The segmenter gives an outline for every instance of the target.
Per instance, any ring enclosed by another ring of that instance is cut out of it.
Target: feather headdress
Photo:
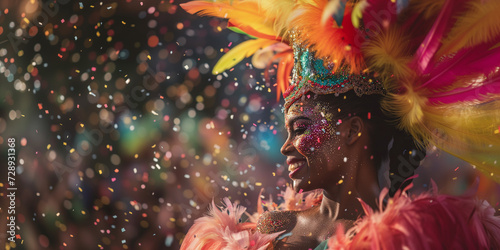
[[[275,56],[259,57],[272,61],[278,61],[277,94],[284,93],[287,105],[307,90],[322,94],[331,93],[341,93],[358,88],[358,95],[376,93],[386,95],[381,106],[396,118],[400,129],[407,131],[418,141],[424,144],[430,143],[470,163],[500,183],[500,14],[500,2],[496,0],[281,0],[274,1],[256,0],[190,1],[181,5],[188,12],[214,16],[228,19],[229,26],[233,26],[253,38],[234,48],[235,52],[224,55],[213,70],[219,72],[232,67],[240,60],[251,55],[261,55],[259,48],[281,48],[274,51]],[[295,77],[290,80],[291,72]]]

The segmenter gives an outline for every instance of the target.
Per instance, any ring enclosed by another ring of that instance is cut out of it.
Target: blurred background
[[[178,6],[184,1],[123,0],[119,1],[21,0],[0,2],[0,147],[1,151],[0,196],[0,244],[8,249],[177,249],[193,220],[206,213],[208,204],[213,200],[219,205],[224,196],[247,207],[250,213],[256,212],[256,201],[261,190],[266,198],[281,193],[289,181],[279,149],[285,138],[281,100],[277,101],[273,83],[274,67],[270,68],[271,82],[265,82],[262,69],[255,69],[249,59],[220,75],[211,75],[213,66],[223,53],[248,38],[225,29],[227,22],[216,18],[190,16]],[[469,188],[479,178],[478,196],[489,201],[496,209],[500,209],[500,186],[478,173],[468,164],[435,150],[429,150],[415,182],[415,192],[428,190],[431,178],[438,183],[440,192],[459,195]],[[16,243],[7,240],[7,170],[8,138],[16,139]]]

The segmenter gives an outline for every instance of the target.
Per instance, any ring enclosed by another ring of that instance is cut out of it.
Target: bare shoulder
[[[262,214],[259,219],[257,225],[257,229],[259,232],[267,234],[279,232],[284,230],[288,232],[292,230],[295,226],[297,221],[297,211],[269,211]]]

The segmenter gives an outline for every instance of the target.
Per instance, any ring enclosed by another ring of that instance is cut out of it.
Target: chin
[[[305,179],[293,179],[293,187],[294,191],[298,193],[301,189],[304,192],[312,191],[313,190],[318,189],[311,186],[311,185],[306,182],[309,180]]]

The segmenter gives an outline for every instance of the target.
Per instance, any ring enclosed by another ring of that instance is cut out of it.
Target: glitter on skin
[[[335,116],[331,112],[331,107],[313,100],[311,95],[306,95],[302,99],[295,102],[287,111],[285,115],[286,126],[288,133],[288,137],[282,149],[283,154],[291,153],[294,158],[306,160],[306,166],[296,172],[293,177],[294,189],[307,191],[325,186],[329,182],[321,177],[330,175],[326,174],[331,173],[335,176],[336,169],[340,164],[338,159],[343,159],[341,148],[339,144],[339,136],[336,132]]]

